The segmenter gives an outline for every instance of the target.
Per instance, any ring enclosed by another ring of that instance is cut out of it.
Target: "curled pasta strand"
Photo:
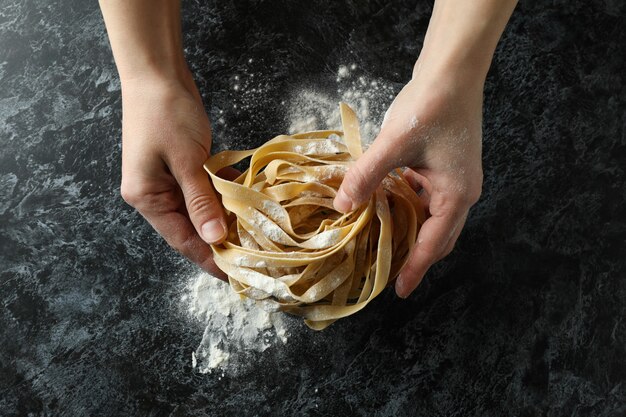
[[[363,153],[357,116],[347,104],[340,103],[342,131],[324,130],[277,136],[258,148],[244,151],[223,151],[209,158],[203,166],[209,174],[227,212],[228,235],[224,243],[212,246],[215,262],[228,276],[231,287],[241,295],[266,302],[283,311],[303,317],[309,327],[320,331],[336,320],[358,312],[379,294],[397,274],[407,259],[426,216],[420,200],[399,171],[388,174],[369,201],[350,213],[344,214],[334,210],[332,203],[350,163]],[[250,167],[237,180],[229,181],[215,175],[220,170],[249,157]]]

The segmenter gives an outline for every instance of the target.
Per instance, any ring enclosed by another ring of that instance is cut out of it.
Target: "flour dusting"
[[[250,355],[264,352],[272,345],[283,345],[287,342],[289,335],[287,323],[282,313],[271,312],[264,309],[260,303],[247,298],[242,298],[231,289],[228,284],[213,277],[206,273],[201,273],[191,279],[189,288],[190,298],[188,298],[190,315],[206,326],[202,340],[196,351],[192,353],[192,366],[201,373],[211,373],[215,371],[234,373],[245,364]]]
[[[340,115],[337,110],[339,101],[346,102],[354,109],[359,119],[361,136],[365,147],[372,143],[378,133],[386,111],[399,90],[399,85],[380,79],[374,79],[362,73],[355,64],[339,66],[336,75],[335,91],[326,91],[322,92],[307,88],[295,87],[291,94],[286,108],[289,134],[314,130],[341,130],[341,122]]]

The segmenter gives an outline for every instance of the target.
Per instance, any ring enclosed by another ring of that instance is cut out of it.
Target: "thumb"
[[[222,205],[213,188],[208,176],[201,166],[199,169],[186,172],[177,179],[183,194],[187,210],[189,217],[197,232],[204,241],[210,244],[218,243],[226,237],[226,227]]]
[[[395,160],[390,153],[383,139],[379,136],[368,149],[348,170],[345,176],[334,200],[333,205],[337,211],[345,213],[354,210],[369,199],[385,176],[395,167]]]

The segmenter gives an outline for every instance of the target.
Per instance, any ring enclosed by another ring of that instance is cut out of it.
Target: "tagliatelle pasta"
[[[363,153],[357,117],[348,105],[340,103],[343,131],[324,130],[277,136],[258,148],[244,151],[223,151],[209,158],[204,165],[228,213],[228,234],[224,243],[212,246],[215,264],[228,275],[231,287],[241,295],[273,304],[280,310],[304,317],[306,325],[320,331],[336,320],[355,313],[363,308],[382,291],[397,274],[409,255],[425,217],[423,204],[398,170],[388,174],[369,201],[350,213],[342,214],[333,209],[333,200],[349,165]],[[237,163],[251,156],[249,168],[234,181],[228,181],[216,175],[219,170]]]

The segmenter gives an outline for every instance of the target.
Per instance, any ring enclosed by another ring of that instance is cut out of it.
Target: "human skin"
[[[101,0],[100,4],[121,82],[123,115],[122,132],[122,176],[121,193],[124,200],[139,211],[168,244],[208,272],[223,278],[223,273],[214,265],[209,244],[221,241],[225,236],[224,210],[203,168],[203,164],[210,154],[211,142],[211,126],[192,76],[184,59],[180,18],[180,2],[169,0]]]
[[[412,78],[396,97],[386,115],[379,134],[370,147],[349,169],[334,201],[337,211],[347,212],[368,200],[386,174],[395,168],[407,167],[404,175],[414,187],[424,191],[420,194],[430,215],[420,229],[416,244],[395,283],[395,289],[398,296],[405,298],[418,286],[430,266],[450,253],[462,230],[470,208],[480,197],[483,179],[481,153],[482,143],[482,108],[484,83],[497,43],[516,4],[516,0],[436,0],[421,53],[415,65]]]
[[[410,167],[404,172],[407,178],[421,193],[430,215],[422,227],[415,248],[395,283],[396,293],[405,298],[415,289],[430,266],[451,251],[461,231],[470,207],[479,199],[482,183],[481,142],[482,100],[484,82],[497,42],[516,4],[515,0],[436,0],[423,48],[414,68],[412,79],[396,97],[374,143],[348,171],[334,203],[337,210],[345,212],[367,201],[387,173],[395,167]],[[172,247],[208,272],[222,278],[224,274],[214,265],[209,244],[222,242],[226,235],[224,210],[203,168],[211,148],[211,125],[183,54],[180,15],[180,0],[99,0],[121,82],[123,114],[122,135],[122,175],[121,194],[125,201],[135,208]]]

